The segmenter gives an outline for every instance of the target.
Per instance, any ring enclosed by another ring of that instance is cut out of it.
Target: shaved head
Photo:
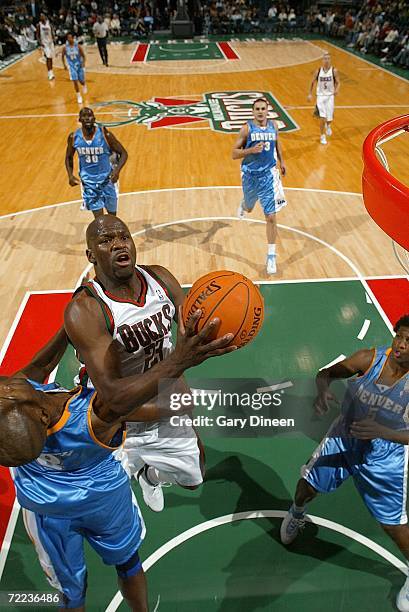
[[[105,214],[96,218],[91,222],[87,228],[86,233],[86,240],[88,248],[92,248],[93,242],[104,230],[110,229],[114,227],[122,227],[129,231],[126,224],[120,219],[116,215]]]

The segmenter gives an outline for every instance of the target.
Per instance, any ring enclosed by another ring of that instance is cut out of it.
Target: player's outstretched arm
[[[328,368],[325,368],[319,371],[316,376],[316,384],[318,393],[314,403],[314,408],[317,413],[321,415],[326,413],[329,409],[329,401],[338,402],[337,398],[329,390],[330,385],[333,380],[348,378],[356,374],[364,374],[371,364],[374,354],[374,349],[364,349],[356,352],[352,355]]]
[[[73,144],[74,138],[74,134],[70,133],[68,137],[67,144],[65,159],[65,164],[68,176],[70,186],[74,186],[80,184],[79,179],[74,176],[73,171],[75,149]]]
[[[68,345],[68,339],[64,327],[61,327],[58,331],[49,341],[32,359],[29,364],[20,371],[24,376],[42,384],[44,381],[54,369],[61,359]]]
[[[71,341],[81,356],[96,389],[102,406],[98,416],[108,422],[114,422],[158,395],[159,381],[179,378],[185,370],[201,363],[210,357],[225,354],[237,348],[228,346],[233,337],[231,333],[216,340],[211,340],[220,322],[214,319],[197,334],[194,328],[201,315],[200,310],[193,316],[185,329],[183,322],[179,323],[177,344],[172,354],[143,374],[121,378],[119,354],[111,336],[107,330],[100,306],[92,297],[80,293],[68,306],[65,312],[65,329]]]
[[[117,182],[121,170],[125,164],[128,158],[128,154],[126,150],[116,137],[104,127],[104,134],[108,144],[111,150],[119,155],[118,162],[116,166],[112,171],[110,177],[113,183]]]

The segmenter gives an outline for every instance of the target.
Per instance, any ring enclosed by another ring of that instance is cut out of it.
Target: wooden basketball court
[[[265,364],[282,378],[292,363],[294,377],[312,374],[344,350],[346,354],[363,346],[390,341],[385,285],[394,289],[388,297],[393,315],[408,310],[407,279],[393,252],[391,241],[368,216],[361,197],[362,143],[369,131],[383,121],[407,112],[409,82],[325,41],[231,41],[236,58],[184,60],[169,58],[150,61],[147,48],[139,52],[136,45],[110,45],[110,68],[101,67],[96,47],[87,48],[88,105],[95,107],[98,120],[118,124],[111,128],[128,151],[130,157],[121,175],[119,216],[127,222],[135,238],[139,263],[166,265],[185,285],[212,269],[233,269],[261,282],[269,307],[271,330],[265,335],[263,353],[245,353],[229,370],[231,376],[245,376],[249,365]],[[49,83],[38,50],[0,73],[0,132],[3,145],[0,155],[0,255],[2,260],[0,337],[10,370],[21,363],[13,358],[13,350],[21,356],[35,349],[34,335],[52,319],[55,326],[62,305],[54,305],[53,292],[65,302],[64,290],[73,289],[88,269],[83,238],[92,213],[80,210],[80,189],[69,187],[64,164],[67,135],[77,128],[78,107],[71,82],[57,57],[56,80]],[[159,561],[156,549],[172,537],[206,519],[235,512],[233,521],[259,517],[261,529],[255,532],[250,520],[237,541],[237,551],[231,558],[226,554],[215,563],[211,552],[215,541],[201,534],[211,581],[221,598],[209,604],[198,583],[192,582],[193,594],[182,601],[169,571],[187,559],[172,553],[162,574],[152,571],[152,607],[162,598],[161,610],[239,610],[235,598],[239,582],[248,583],[239,559],[261,554],[267,538],[276,539],[274,520],[283,514],[301,464],[323,432],[306,430],[299,436],[274,439],[278,470],[265,468],[271,461],[270,441],[209,441],[210,475],[202,494],[171,491],[166,517],[149,516],[147,551]],[[237,135],[237,124],[245,113],[237,101],[241,92],[270,94],[285,127],[280,136],[287,168],[284,184],[289,205],[279,213],[278,272],[273,279],[265,274],[265,227],[261,208],[242,222],[235,215],[241,198],[239,162],[231,160],[231,150]],[[359,537],[349,548],[341,534],[324,542],[315,537],[314,560],[309,569],[315,594],[322,586],[321,566],[324,560],[329,581],[336,579],[337,565],[347,572],[353,603],[343,609],[358,609],[362,586],[353,570],[358,561],[370,570],[372,596],[365,610],[392,610],[385,596],[384,570],[394,590],[401,582],[400,563],[384,549],[385,564],[372,551],[361,552]],[[341,91],[337,98],[333,134],[327,146],[320,145],[318,122],[313,117],[313,104],[307,102],[308,85],[324,49],[329,50],[341,77]],[[4,567],[4,588],[22,588],[16,574],[23,574],[32,588],[45,588],[17,511],[8,528],[7,551],[0,554],[0,578]],[[314,610],[319,599],[301,602],[296,579],[284,585],[292,600],[281,601],[282,583],[266,595],[271,573],[267,569],[259,590],[240,610]],[[396,553],[390,542],[371,525],[352,488],[347,484],[342,503],[327,514],[347,523]],[[98,579],[91,576],[91,588],[104,583],[89,610],[118,609],[114,576],[99,565]],[[407,134],[384,146],[393,174],[408,185]],[[259,567],[288,562],[277,542]],[[219,529],[227,552],[238,532],[234,525]],[[41,292],[36,308],[29,310],[31,296],[18,311],[26,292]],[[309,564],[310,547],[302,545],[295,557]],[[277,507],[272,513],[245,517],[240,513]],[[59,373],[62,380],[73,375],[72,363]],[[227,496],[217,486],[219,478],[229,481]],[[311,403],[312,387],[298,393]],[[221,119],[219,100],[231,114]],[[287,444],[294,450],[290,466],[286,458]],[[12,555],[6,556],[17,523]],[[166,44],[159,52],[170,53]]]

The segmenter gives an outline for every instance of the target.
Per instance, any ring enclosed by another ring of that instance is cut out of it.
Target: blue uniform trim
[[[139,557],[138,551],[136,551],[129,560],[125,563],[120,565],[116,565],[117,575],[122,578],[128,578],[137,574],[142,568],[142,563]]]

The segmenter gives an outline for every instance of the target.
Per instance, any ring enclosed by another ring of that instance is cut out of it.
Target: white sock
[[[86,94],[88,90],[87,91],[87,86],[85,83],[83,86],[83,93]]]
[[[146,471],[146,477],[148,482],[154,486],[165,483],[174,482],[174,480],[169,473],[162,472],[154,467],[153,466],[149,466]]]
[[[48,70],[48,76],[52,76],[53,75],[53,71],[52,70]]]
[[[268,244],[268,255],[276,255],[276,244]]]

